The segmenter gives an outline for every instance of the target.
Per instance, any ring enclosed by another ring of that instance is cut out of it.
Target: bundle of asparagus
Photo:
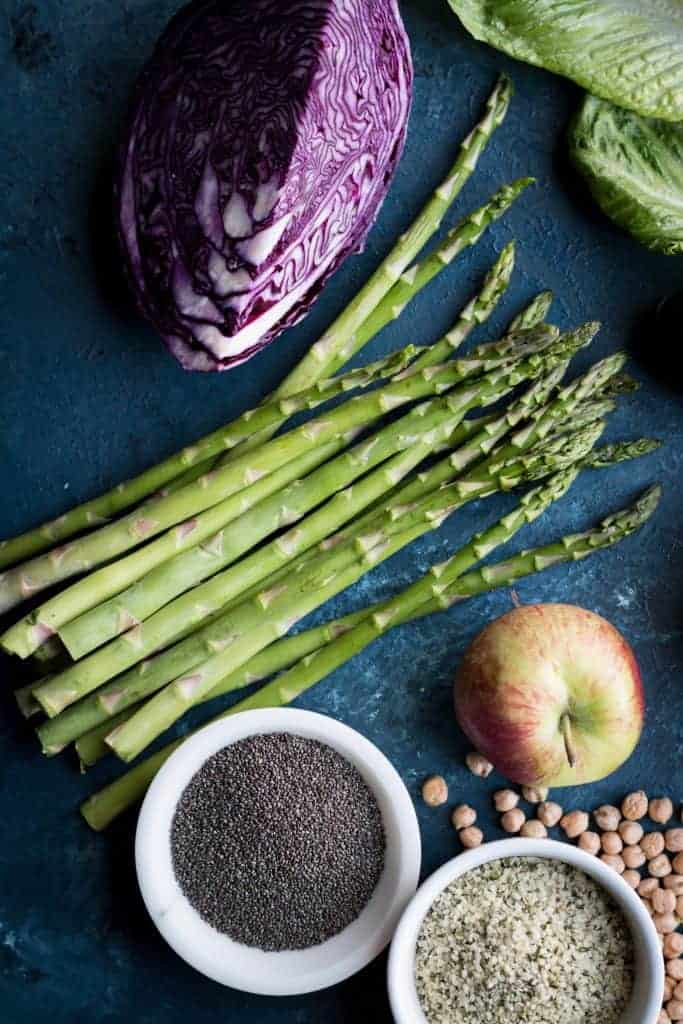
[[[552,299],[545,291],[515,318],[503,338],[476,346],[466,357],[454,356],[474,327],[488,319],[508,286],[514,265],[514,245],[506,245],[481,287],[446,335],[428,348],[411,345],[377,362],[339,375],[340,368],[467,246],[474,244],[531,181],[525,178],[501,189],[482,207],[467,216],[423,260],[413,263],[466,181],[508,106],[511,86],[503,78],[489,99],[484,117],[464,143],[448,176],[357,297],[268,400],[153,469],[37,530],[0,545],[0,611],[77,575],[81,578],[46,598],[0,637],[4,650],[32,661],[39,678],[16,692],[23,714],[47,713],[37,730],[44,753],[54,755],[73,742],[85,767],[111,752],[130,762],[190,708],[288,668],[258,692],[229,710],[286,703],[391,627],[561,561],[581,558],[626,536],[652,514],[657,492],[593,530],[476,570],[473,566],[562,496],[582,469],[599,469],[644,454],[657,444],[646,439],[595,448],[617,396],[635,387],[622,373],[625,357],[617,352],[566,385],[561,383],[572,355],[590,343],[599,325],[590,323],[563,335],[544,322]],[[395,598],[325,626],[288,636],[305,616],[469,502],[539,480],[516,509]],[[99,829],[141,794],[174,743],[85,804],[82,813]],[[466,418],[470,411],[494,405],[525,381],[530,385],[503,410]],[[332,399],[338,400],[296,427],[273,435],[296,412],[313,410]]]

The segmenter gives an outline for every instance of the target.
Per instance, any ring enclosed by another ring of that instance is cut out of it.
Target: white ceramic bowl
[[[351,976],[375,958],[389,942],[403,910],[415,892],[419,876],[421,850],[419,829],[412,801],[400,777],[385,756],[361,734],[327,716],[296,709],[269,709],[244,712],[211,724],[191,737],[170,757],[153,782],[144,801],[138,821],[135,852],[138,880],[145,904],[158,929],[172,948],[193,967],[215,981],[244,991],[272,995],[293,995],[319,990]],[[302,951],[266,952],[237,943],[205,923],[181,892],[173,871],[170,838],[171,823],[180,794],[205,761],[222,748],[249,735],[288,732],[321,741],[339,752],[358,769],[379,803],[386,835],[385,867],[373,896],[356,920],[338,934],[323,943]]]
[[[390,1002],[396,1024],[428,1024],[421,1008],[414,983],[415,946],[423,919],[439,893],[454,880],[473,868],[491,861],[513,857],[528,856],[561,860],[583,871],[601,884],[620,907],[632,933],[636,960],[634,989],[630,1003],[619,1024],[655,1024],[661,1008],[664,979],[663,957],[654,924],[637,895],[618,874],[598,859],[571,845],[553,840],[539,840],[520,838],[493,842],[463,853],[445,864],[424,882],[403,914],[393,939],[388,964],[388,982]]]

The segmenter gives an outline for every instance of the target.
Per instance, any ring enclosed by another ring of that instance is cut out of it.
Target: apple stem
[[[575,767],[577,759],[573,741],[572,732],[571,720],[568,714],[564,714],[561,719],[561,730],[563,735],[566,754],[570,767]]]

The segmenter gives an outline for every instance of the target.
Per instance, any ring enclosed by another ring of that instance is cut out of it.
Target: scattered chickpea
[[[641,882],[638,888],[638,894],[643,898],[649,899],[660,886],[660,881],[656,878],[646,878],[641,880]]]
[[[674,892],[676,896],[683,896],[683,876],[679,874],[671,874],[664,879],[663,882],[664,887]]]
[[[628,869],[638,869],[645,863],[646,859],[645,855],[639,846],[626,846],[622,852],[622,856]]]
[[[654,917],[654,912],[650,898],[645,898],[641,897],[641,901],[645,910],[646,910],[650,917]]]
[[[665,854],[662,854],[648,861],[648,868],[650,875],[656,878],[662,878],[671,873],[672,868],[669,859]]]
[[[640,875],[636,870],[628,869],[623,872],[622,877],[633,890],[636,890],[640,882]]]
[[[623,874],[625,870],[625,865],[621,855],[612,855],[605,853],[601,853],[600,859],[619,874]]]
[[[666,913],[654,913],[653,920],[657,931],[663,935],[675,932],[678,926],[678,920],[674,914]]]
[[[666,972],[669,977],[673,978],[676,982],[683,981],[683,959],[680,958],[672,959],[667,960],[666,967]]]
[[[603,851],[607,854],[612,855],[620,854],[623,849],[623,843],[621,838],[617,832],[604,832],[601,838],[601,843]]]
[[[476,848],[482,844],[484,839],[483,832],[477,826],[470,826],[459,832],[459,837],[462,844],[466,849]]]
[[[639,845],[648,860],[658,856],[664,851],[665,845],[664,837],[658,832],[651,832],[643,837]]]
[[[676,855],[673,860],[672,865],[675,872],[680,875],[683,875],[683,853]]]
[[[576,838],[588,829],[589,820],[587,812],[576,810],[563,816],[560,823],[568,838]]]
[[[652,798],[649,803],[648,814],[651,820],[658,823],[665,823],[669,821],[673,815],[673,803],[668,797]]]
[[[451,822],[454,828],[458,830],[472,826],[477,821],[477,813],[471,806],[462,803],[454,808],[451,815]]]
[[[611,832],[616,831],[621,820],[621,815],[619,809],[611,805],[602,805],[593,812],[593,816],[599,828],[605,831]]]
[[[676,908],[675,910],[676,914],[681,921],[683,921],[683,896],[679,895],[676,900]]]
[[[673,999],[666,1003],[666,1011],[668,1014],[671,1021],[683,1021],[683,1001],[677,999]]]
[[[652,898],[653,907],[658,914],[674,914],[676,907],[676,897],[674,893],[661,887],[653,893]]]
[[[621,812],[623,817],[631,821],[636,821],[643,818],[647,814],[648,808],[648,799],[646,793],[642,790],[627,794],[621,805]]]
[[[683,933],[675,932],[666,936],[664,942],[664,955],[666,959],[677,959],[683,952]]]
[[[683,999],[683,982],[679,982],[674,988],[673,993],[674,998],[679,999]],[[666,979],[671,981],[673,979]]]
[[[484,756],[477,752],[469,752],[466,757],[466,764],[471,773],[481,778],[487,778],[493,770],[493,766]]]
[[[530,803],[535,804],[541,803],[547,799],[549,792],[547,787],[522,786],[522,795],[525,800]]]
[[[666,831],[665,838],[666,849],[670,852],[677,854],[683,850],[683,828],[674,828]]]
[[[521,829],[526,819],[524,812],[518,808],[514,808],[502,814],[501,821],[501,826],[507,833],[518,833]]]
[[[546,838],[548,834],[545,825],[539,819],[531,819],[524,822],[520,830],[520,834],[522,837],[533,838]]]
[[[626,846],[633,846],[639,843],[645,833],[640,823],[624,820],[619,823],[618,831],[623,841]]]
[[[516,792],[510,789],[506,789],[495,792],[493,798],[495,808],[498,812],[503,813],[513,809],[518,805],[520,797]]]
[[[543,824],[546,828],[551,828],[557,825],[560,821],[563,815],[563,808],[558,804],[551,801],[543,801],[538,805],[537,812],[537,817]]]
[[[448,798],[448,787],[444,778],[439,775],[432,775],[425,780],[422,787],[422,798],[427,805],[433,807],[439,806],[446,802]]]
[[[597,855],[600,851],[601,846],[599,834],[590,831],[585,831],[579,836],[578,843],[579,848],[592,855]]]
[[[672,998],[676,985],[675,980],[667,976],[665,976],[664,983],[663,999],[663,1003],[665,1003]]]

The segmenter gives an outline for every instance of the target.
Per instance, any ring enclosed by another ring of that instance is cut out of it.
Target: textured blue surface
[[[415,101],[405,158],[365,253],[343,267],[305,322],[247,365],[223,377],[184,374],[128,306],[111,238],[108,181],[110,159],[132,79],[178,0],[0,0],[0,116],[3,158],[0,167],[0,536],[11,535],[136,472],[260,399],[294,363],[365,278],[448,166],[456,144],[474,120],[499,67],[509,68],[518,88],[512,111],[459,204],[459,212],[473,207],[503,181],[530,172],[539,180],[510,213],[371,346],[374,355],[409,340],[428,342],[445,328],[508,237],[519,239],[518,272],[496,328],[541,286],[558,293],[554,317],[563,326],[598,316],[606,325],[589,358],[629,345],[645,387],[615,414],[611,437],[656,433],[668,442],[653,458],[580,480],[568,498],[522,537],[517,546],[589,524],[658,477],[667,484],[656,522],[618,549],[518,585],[520,601],[564,600],[595,609],[613,621],[633,643],[643,671],[649,705],[647,728],[637,753],[621,771],[597,786],[558,795],[567,806],[593,806],[638,784],[679,797],[683,789],[682,600],[683,537],[679,490],[683,412],[664,360],[680,342],[644,322],[659,298],[681,285],[681,261],[649,254],[601,218],[565,163],[562,133],[580,94],[572,85],[504,59],[467,38],[442,0],[405,0],[403,7],[417,63]],[[47,1013],[52,1024],[271,1022],[389,1021],[381,960],[349,983],[319,995],[281,1001],[260,999],[221,989],[187,969],[161,942],[142,908],[132,873],[132,818],[102,837],[90,834],[76,813],[78,802],[115,771],[110,764],[82,779],[69,756],[46,762],[4,695],[0,719],[0,1020],[5,1024],[26,1024]],[[465,747],[450,714],[450,680],[463,648],[484,622],[512,606],[505,590],[395,633],[323,683],[300,703],[338,717],[368,735],[392,759],[415,795],[425,773],[445,773],[454,798],[478,803],[488,836],[496,836],[488,796],[500,780],[474,781],[461,764]],[[355,607],[399,588],[514,501],[511,497],[472,507],[335,602],[334,611]],[[424,839],[424,871],[431,871],[457,850],[446,810],[428,811],[417,801]]]

